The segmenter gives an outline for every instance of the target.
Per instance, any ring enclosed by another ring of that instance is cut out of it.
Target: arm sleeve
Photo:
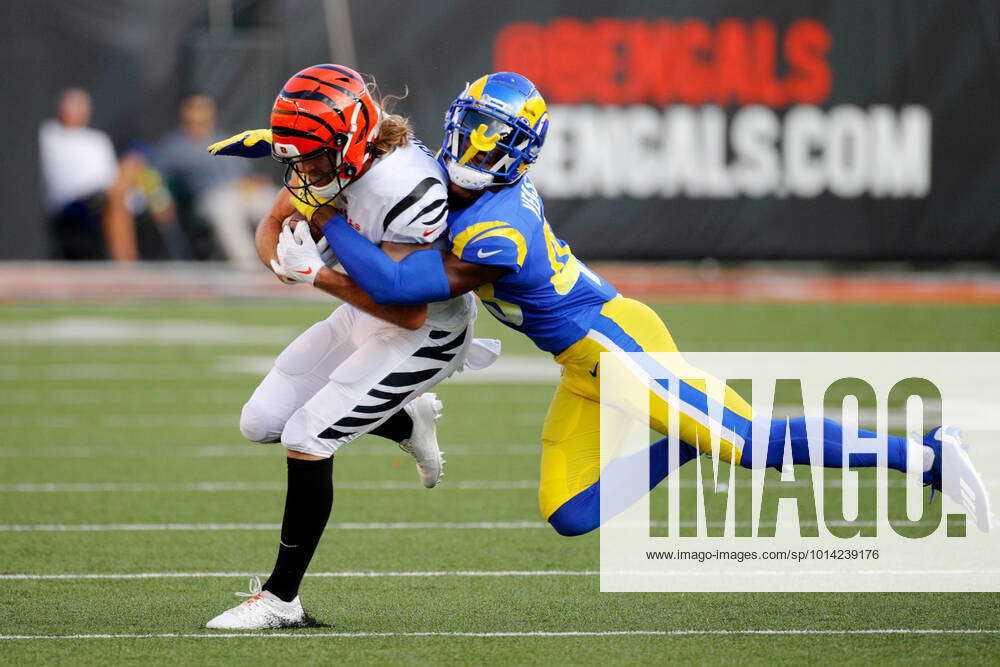
[[[420,181],[401,199],[388,208],[383,219],[383,241],[402,243],[430,243],[437,239],[446,229],[448,209],[447,204],[447,192],[444,185],[438,178],[426,177]]]
[[[353,229],[342,216],[335,216],[323,226],[323,233],[347,272],[378,305],[399,305],[422,304],[450,299],[451,292],[440,251],[433,248],[415,251],[398,263]]]

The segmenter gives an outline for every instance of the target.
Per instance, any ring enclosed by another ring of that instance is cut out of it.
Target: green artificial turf
[[[599,569],[598,534],[566,539],[540,523],[536,491],[539,433],[553,387],[538,383],[483,385],[444,384],[437,389],[447,408],[438,432],[448,460],[447,477],[437,490],[419,489],[411,460],[388,442],[367,436],[337,454],[334,514],[310,571],[349,573],[557,571],[569,574],[503,576],[307,577],[301,591],[307,610],[329,627],[298,631],[290,638],[0,638],[2,664],[315,662],[604,664],[671,661],[779,663],[829,662],[998,662],[1000,634],[664,634],[501,636],[405,635],[409,633],[529,633],[533,632],[1000,629],[1000,596],[993,594],[601,594],[597,575],[571,574]],[[0,531],[0,574],[173,573],[266,573],[274,560],[277,531],[265,527],[282,519],[284,464],[280,447],[245,443],[237,428],[239,410],[260,377],[234,368],[233,359],[273,357],[279,350],[282,327],[297,332],[326,314],[323,305],[268,302],[0,307],[0,329],[67,318],[210,322],[273,328],[271,342],[234,340],[231,344],[0,344],[0,525],[265,524],[264,529]],[[806,305],[664,305],[658,306],[682,350],[1000,350],[1000,309],[989,307]],[[205,634],[204,621],[238,601],[231,592],[248,589],[243,575],[134,579],[0,579],[0,635]],[[540,365],[553,363],[522,338],[482,314],[478,334],[502,337],[506,354],[535,354]],[[403,528],[416,522],[506,524],[501,527]],[[22,484],[83,484],[75,490],[48,491]]]

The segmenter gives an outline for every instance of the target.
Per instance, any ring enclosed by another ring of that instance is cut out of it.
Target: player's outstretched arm
[[[353,230],[342,216],[335,216],[321,227],[324,235],[350,276],[379,304],[424,304],[448,299],[500,278],[508,268],[470,263],[436,249],[418,250],[397,261]]]
[[[475,289],[485,284],[493,282],[509,271],[504,267],[479,264],[464,261],[450,252],[442,253],[442,265],[453,294],[461,294]]]

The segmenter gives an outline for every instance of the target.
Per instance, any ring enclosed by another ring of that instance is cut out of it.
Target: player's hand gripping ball
[[[311,234],[309,225],[299,222],[295,227],[294,232],[289,224],[284,225],[280,234],[277,249],[278,261],[271,260],[272,268],[276,275],[292,279],[296,282],[313,284],[319,272],[325,265],[319,249]]]

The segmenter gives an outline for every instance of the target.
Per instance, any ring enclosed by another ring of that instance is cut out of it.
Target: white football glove
[[[284,270],[273,258],[270,262],[272,271],[281,282],[288,285],[293,285],[302,284]]]
[[[318,273],[325,265],[315,242],[312,238],[309,225],[304,222],[296,225],[294,232],[288,225],[283,226],[277,247],[278,263],[272,262],[272,268],[279,277],[289,278],[302,283],[313,284]]]

